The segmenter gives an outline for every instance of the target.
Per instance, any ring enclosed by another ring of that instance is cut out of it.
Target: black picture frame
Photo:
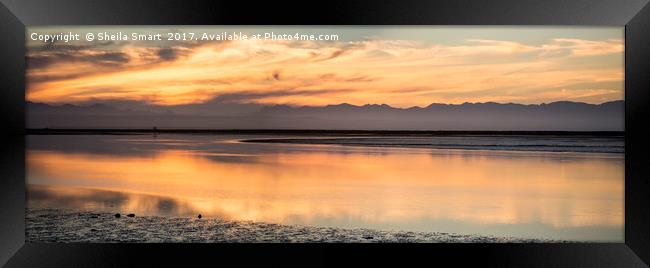
[[[347,258],[364,265],[381,264],[409,265],[421,262],[432,264],[474,265],[504,267],[646,267],[650,261],[650,169],[645,153],[650,152],[648,120],[650,100],[650,7],[647,0],[566,0],[420,1],[407,0],[382,2],[353,0],[289,2],[145,0],[92,1],[84,0],[0,0],[0,117],[3,125],[2,154],[0,164],[0,263],[10,267],[130,266],[138,264],[179,264],[187,267],[200,261],[217,265],[232,261],[242,264],[254,263],[277,266],[303,261],[307,264],[351,264]],[[373,245],[273,244],[53,244],[25,243],[25,48],[25,27],[35,25],[159,25],[165,25],[492,25],[596,25],[625,27],[625,243],[531,244],[403,244]]]

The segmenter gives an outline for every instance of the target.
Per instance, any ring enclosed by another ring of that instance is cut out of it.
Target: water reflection
[[[624,160],[621,154],[554,153],[347,147],[324,145],[244,144],[233,141],[240,137],[189,136],[176,135],[168,138],[99,136],[91,137],[39,136],[29,137],[27,159],[30,206],[68,207],[94,209],[114,209],[152,215],[190,215],[202,212],[203,216],[282,223],[365,228],[472,233],[526,237],[599,241],[623,241],[623,185]]]
[[[196,216],[197,211],[190,202],[170,197],[142,194],[120,191],[113,191],[79,187],[40,185],[31,184],[28,188],[27,196],[31,207],[54,208],[70,208],[97,211],[124,213],[138,212],[138,215],[183,216]]]

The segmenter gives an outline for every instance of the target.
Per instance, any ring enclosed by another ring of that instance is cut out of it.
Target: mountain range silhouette
[[[322,106],[303,106],[248,104],[228,103],[215,101],[203,103],[166,106],[146,104],[141,102],[117,101],[102,103],[91,103],[83,105],[67,104],[58,105],[30,102],[26,103],[28,128],[152,128],[229,129],[346,129],[389,130],[499,130],[510,131],[514,130],[555,131],[624,131],[624,101],[619,100],[599,104],[565,101],[537,104],[498,103],[494,102],[453,104],[433,103],[424,107],[397,108],[386,104],[375,104],[355,105],[347,103]]]

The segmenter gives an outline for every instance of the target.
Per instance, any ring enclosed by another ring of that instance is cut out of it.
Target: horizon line
[[[433,102],[425,106],[420,106],[418,105],[406,107],[397,107],[384,103],[367,103],[358,105],[345,102],[334,104],[328,104],[319,106],[311,105],[301,105],[286,103],[270,104],[249,102],[251,103],[225,102],[218,102],[210,101],[198,103],[194,103],[170,105],[163,105],[151,103],[147,103],[142,101],[132,101],[135,103],[151,106],[164,107],[173,107],[193,105],[200,105],[213,103],[228,104],[251,105],[258,105],[264,107],[271,107],[286,106],[294,108],[301,108],[305,107],[314,108],[323,108],[333,106],[352,106],[356,107],[375,106],[387,106],[391,108],[400,109],[425,108],[434,105],[438,105],[457,106],[469,104],[490,104],[509,105],[536,106],[553,104],[554,103],[572,103],[579,104],[596,105],[596,106],[608,103],[621,102],[625,102],[625,99],[620,99],[596,103],[591,103],[579,101],[561,100],[538,103],[528,103],[530,104],[511,102],[498,102],[494,101],[478,102],[448,103]],[[61,106],[70,105],[80,107],[88,107],[94,105],[101,104],[110,106],[112,101],[121,102],[119,101],[129,102],[129,100],[117,100],[91,101],[80,103],[69,102],[61,103],[55,102],[53,103],[25,100],[25,103],[42,104],[53,106]]]
[[[569,130],[392,130],[370,129],[284,129],[263,128],[259,129],[251,128],[232,129],[226,128],[222,129],[214,128],[160,128],[156,127],[146,128],[47,128],[25,128],[26,135],[56,135],[57,133],[68,134],[74,133],[79,134],[84,134],[93,133],[97,134],[126,133],[150,133],[154,134],[159,133],[213,134],[226,133],[259,134],[265,133],[270,134],[358,134],[379,134],[388,135],[421,134],[425,135],[482,134],[487,135],[491,134],[510,135],[582,135],[586,134],[600,136],[625,135],[625,130],[599,130],[591,131]]]

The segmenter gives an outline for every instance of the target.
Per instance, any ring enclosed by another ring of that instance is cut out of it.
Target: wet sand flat
[[[167,242],[182,243],[212,243],[216,242],[227,243],[235,242],[254,243],[264,242],[269,243],[283,242],[296,243],[323,242],[369,243],[373,242],[396,243],[512,243],[546,243],[569,242],[565,241],[472,235],[436,232],[383,231],[367,229],[355,229],[286,225],[247,221],[234,221],[215,218],[165,217],[155,216],[115,217],[113,213],[58,209],[26,209],[26,242],[39,242],[76,243],[83,242],[110,242],[163,243]]]
[[[271,143],[250,141],[286,139],[283,135],[204,135],[162,134],[158,135],[58,135],[27,136],[27,207],[31,209],[44,208],[98,212],[126,212],[138,215],[171,218],[196,217],[199,213],[209,219],[278,224],[284,226],[303,226],[412,232],[437,232],[484,236],[600,242],[621,242],[623,237],[624,154],[611,152],[621,141],[604,142],[600,136],[585,138],[572,136],[498,137],[474,136],[396,137],[392,136],[343,138],[291,136],[319,144]],[[453,149],[437,149],[442,145],[460,147]],[[432,148],[410,148],[415,143]],[[233,238],[234,241],[249,241],[249,238]],[[323,139],[336,144],[320,144]],[[303,241],[321,241],[313,237]],[[101,237],[111,241],[111,235]],[[272,241],[282,241],[283,236]]]

